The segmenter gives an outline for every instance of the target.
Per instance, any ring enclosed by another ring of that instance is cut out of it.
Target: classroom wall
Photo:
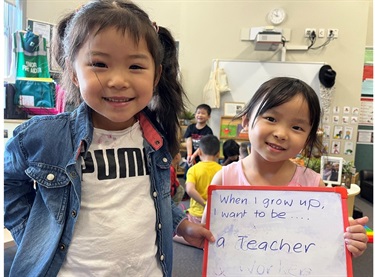
[[[229,0],[225,1],[211,0],[202,1],[190,0],[177,1],[134,0],[148,12],[152,20],[169,28],[179,42],[179,56],[184,88],[189,96],[191,109],[202,102],[202,90],[209,76],[212,60],[217,58],[222,59],[234,59],[272,61],[280,61],[280,53],[265,51],[255,51],[253,42],[240,40],[240,34],[241,28],[268,26],[267,15],[270,10],[277,7],[283,7],[287,13],[287,19],[278,27],[291,29],[291,39],[289,44],[298,45],[309,45],[308,40],[304,36],[304,28],[334,28],[339,29],[339,37],[323,49],[306,51],[287,51],[286,60],[298,62],[327,62],[337,73],[334,98],[331,106],[360,106],[360,98],[365,46],[373,46],[373,0],[354,1],[338,0],[325,1],[315,0],[285,1],[264,0],[258,1]],[[33,0],[27,0],[26,14],[28,18],[55,23],[62,14],[69,10],[74,9],[86,1],[73,1],[51,0],[47,1]],[[316,45],[323,43],[324,39],[318,38]]]

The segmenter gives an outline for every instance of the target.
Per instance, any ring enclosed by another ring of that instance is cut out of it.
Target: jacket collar
[[[146,114],[146,111],[141,111],[137,116],[142,130],[144,139],[156,150],[159,150],[163,145],[163,141],[164,141],[161,135],[157,130],[157,129],[150,119]]]
[[[92,112],[91,108],[85,103],[81,103],[79,107],[72,112],[70,116],[71,116],[70,126],[73,137],[73,142],[76,148],[76,153],[75,157],[77,160],[80,155],[86,156],[87,150],[91,144],[93,135]],[[146,108],[137,115],[143,134],[144,139],[156,150],[159,150],[163,146],[164,140],[162,136],[158,130],[160,130],[159,124],[154,120],[152,120],[153,117],[150,110]]]

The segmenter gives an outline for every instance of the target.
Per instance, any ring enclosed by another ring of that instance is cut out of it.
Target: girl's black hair
[[[72,69],[68,65],[73,64],[80,49],[87,40],[90,34],[94,35],[107,28],[114,27],[123,33],[127,32],[137,42],[141,39],[145,39],[149,51],[154,60],[155,70],[162,64],[162,73],[150,104],[146,109],[150,109],[156,117],[157,121],[161,124],[168,142],[170,152],[173,156],[179,151],[179,142],[178,138],[179,128],[179,122],[178,117],[184,109],[183,99],[187,98],[180,82],[179,69],[176,46],[175,42],[171,34],[166,28],[158,27],[152,23],[147,14],[135,4],[129,1],[123,0],[93,0],[83,6],[79,9],[68,14],[60,20],[56,27],[55,33],[52,44],[52,52],[56,61],[62,69],[61,84],[65,91],[65,101],[67,106],[77,107],[82,101],[79,89],[75,86],[71,80]],[[157,76],[155,71],[155,81]]]
[[[240,146],[236,141],[232,139],[227,139],[223,144],[223,148],[224,161],[227,159],[229,158],[227,157],[239,155],[239,152]]]
[[[321,110],[318,96],[314,90],[307,84],[301,80],[289,77],[276,77],[262,84],[251,99],[244,108],[241,113],[236,116],[237,119],[245,115],[249,120],[254,113],[254,121],[249,123],[249,125],[253,126],[256,118],[270,109],[281,105],[287,102],[296,95],[302,95],[306,101],[309,109],[309,117],[311,128],[310,134],[308,136],[305,146],[311,149],[319,143],[317,137],[317,131],[320,124]],[[256,105],[259,105],[259,109],[255,110]]]

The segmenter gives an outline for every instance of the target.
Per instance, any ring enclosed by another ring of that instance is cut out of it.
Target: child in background
[[[178,115],[182,112],[184,92],[179,82],[178,65],[175,41],[169,31],[151,22],[147,14],[136,5],[128,1],[118,0],[94,0],[63,18],[58,24],[54,52],[62,71],[62,85],[72,106],[80,105],[73,112],[49,116],[35,116],[17,128],[5,148],[4,159],[4,224],[11,232],[18,247],[10,272],[10,276],[172,276],[172,238],[174,234],[180,235],[194,246],[203,247],[205,239],[214,240],[212,234],[201,225],[190,222],[179,208],[172,204],[170,196],[170,162],[179,149],[178,132]]]
[[[188,171],[185,185],[186,191],[190,197],[190,206],[188,210],[188,216],[190,221],[200,223],[203,212],[207,199],[207,189],[215,173],[221,169],[221,165],[217,162],[220,150],[220,141],[215,135],[207,135],[202,137],[199,143],[198,153],[201,161],[192,166]]]
[[[241,142],[239,151],[240,155],[240,159],[243,159],[249,155],[250,151],[250,143],[248,142]]]
[[[200,223],[206,203],[208,195],[207,189],[210,184],[213,177],[222,167],[217,161],[219,156],[220,148],[220,141],[215,135],[207,135],[202,137],[200,141],[198,150],[200,158],[200,162],[192,166],[188,171],[185,187],[186,187],[186,191],[190,197],[190,205],[187,211],[189,221],[196,223]],[[188,244],[183,238],[176,236],[173,240],[183,243]]]
[[[180,203],[184,195],[185,191],[185,190],[182,185],[180,185],[177,174],[177,168],[181,161],[181,156],[180,152],[178,152],[173,159],[171,163],[170,170],[171,190],[171,195],[172,199],[175,203],[177,205]]]
[[[297,155],[306,146],[312,148],[317,140],[317,132],[320,121],[320,107],[319,100],[313,89],[301,80],[285,77],[277,77],[262,84],[255,94],[237,118],[242,118],[242,125],[249,128],[249,140],[251,144],[251,151],[247,157],[222,168],[214,177],[211,184],[216,185],[229,185],[248,186],[252,185],[263,186],[300,186],[321,187],[325,186],[319,174],[310,169],[297,165],[289,160]],[[354,257],[361,255],[367,247],[367,237],[363,226],[368,222],[368,217],[349,220],[350,224],[343,237],[348,249]],[[205,222],[205,214],[202,221]]]
[[[203,136],[213,134],[212,129],[207,125],[207,121],[210,119],[211,111],[211,107],[206,104],[201,104],[197,106],[195,113],[195,117],[196,123],[190,124],[187,128],[184,136],[186,143],[187,157],[186,157],[188,165],[186,172],[189,167],[195,163],[199,162],[199,156],[197,150],[199,146],[199,141]]]
[[[229,164],[235,161],[238,161],[239,159],[239,149],[240,147],[236,141],[232,139],[227,139],[223,144],[223,150],[224,160],[222,164],[224,166]]]

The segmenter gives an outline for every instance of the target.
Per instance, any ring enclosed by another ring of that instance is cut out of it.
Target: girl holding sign
[[[222,168],[214,177],[211,184],[216,185],[232,185],[247,186],[251,185],[264,186],[297,186],[324,187],[325,185],[319,174],[312,170],[295,164],[289,159],[294,157],[303,149],[307,147],[311,149],[317,142],[317,132],[320,121],[321,109],[317,95],[311,87],[302,81],[294,78],[284,77],[277,77],[263,83],[237,118],[242,118],[243,129],[248,129],[249,142],[251,143],[251,151],[247,157]],[[360,256],[367,247],[367,238],[364,227],[368,220],[367,216],[356,220],[350,220],[350,226],[346,230],[344,237],[348,249],[354,257]],[[202,222],[206,222],[204,216]]]

